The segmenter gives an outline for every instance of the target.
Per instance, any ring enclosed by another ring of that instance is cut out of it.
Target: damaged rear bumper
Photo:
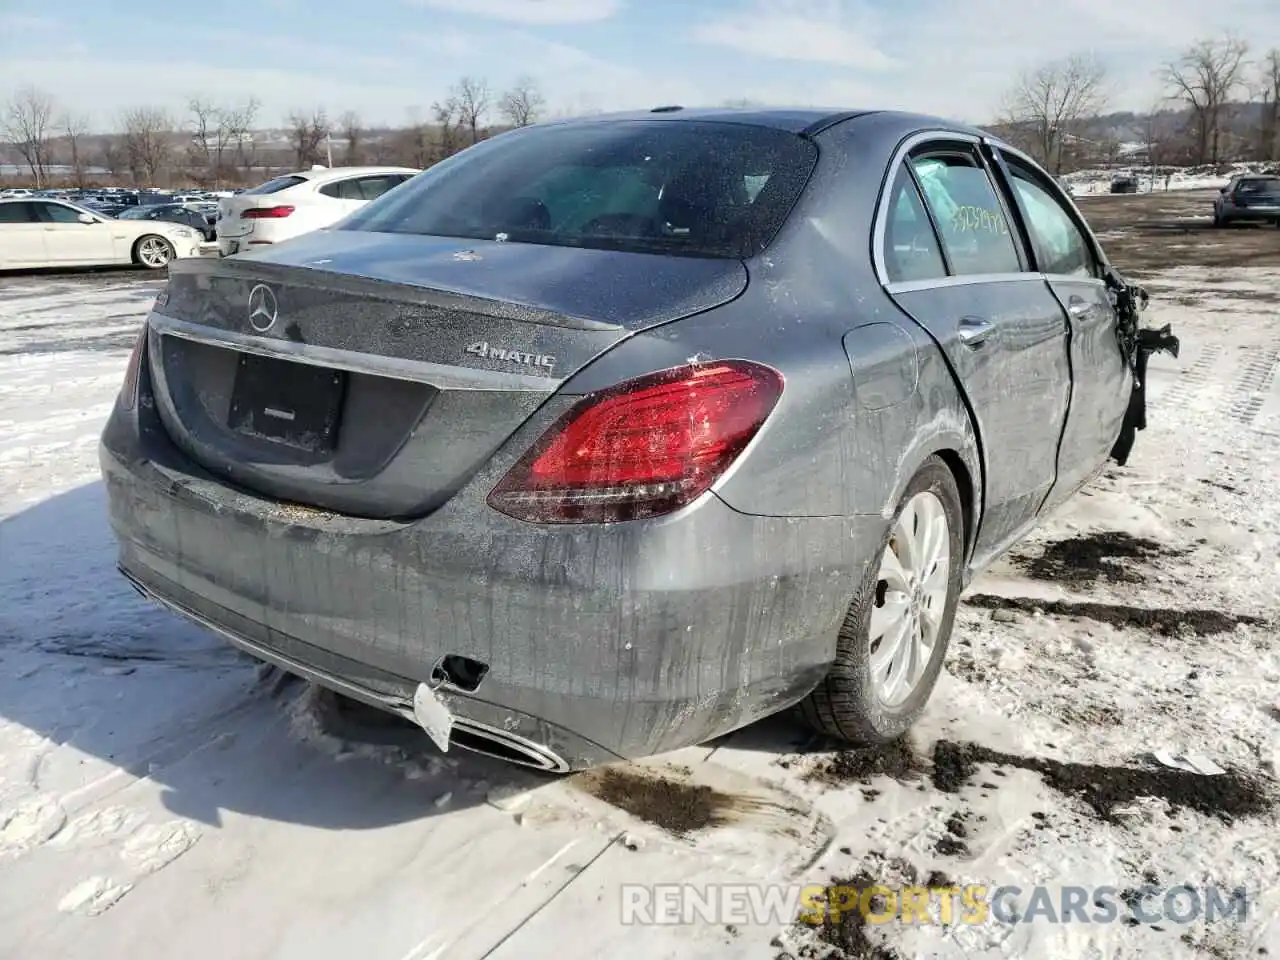
[[[418,684],[432,682],[444,657],[468,658],[488,671],[472,690],[447,682],[438,690],[454,719],[454,744],[553,771],[660,753],[715,737],[791,705],[807,694],[828,671],[839,625],[882,531],[879,517],[779,519],[738,514],[713,495],[663,520],[554,529],[514,521],[487,508],[483,484],[465,488],[432,515],[413,522],[363,520],[286,505],[229,487],[191,462],[170,442],[152,408],[143,402],[132,414],[117,407],[103,435],[100,457],[121,570],[143,594],[223,635],[255,656],[371,705],[411,718]]]

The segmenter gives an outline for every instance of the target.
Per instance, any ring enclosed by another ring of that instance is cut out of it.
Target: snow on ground
[[[0,278],[0,756],[0,956],[170,958],[436,960],[570,956],[968,958],[1241,957],[1280,952],[1280,830],[1268,799],[1280,760],[1280,658],[1275,643],[1280,547],[1274,464],[1280,451],[1280,270],[1180,270],[1153,275],[1153,318],[1183,336],[1183,357],[1153,361],[1151,425],[1128,468],[1113,468],[968,592],[939,691],[911,743],[885,753],[832,752],[783,718],[654,761],[558,780],[410,742],[342,719],[332,699],[261,668],[196,628],[145,604],[116,576],[96,465],[96,439],[156,283],[129,275]],[[1061,887],[1216,885],[1249,889],[1250,911],[1244,923],[1035,923],[794,925],[799,884],[925,881]],[[794,896],[776,915],[667,925],[623,925],[626,884],[776,884]],[[1228,771],[1216,777],[1162,770],[1149,754],[1196,752]]]
[[[1149,172],[1136,171],[1131,174],[1138,183],[1138,193],[1171,191],[1217,189],[1230,183],[1230,175],[1193,175],[1181,171],[1170,174],[1167,178],[1162,175],[1153,177]],[[1086,170],[1064,176],[1075,197],[1110,193],[1111,182],[1118,171]]]
[[[1062,177],[1070,185],[1074,196],[1108,194],[1113,177],[1123,173],[1137,180],[1139,193],[1192,190],[1218,189],[1227,185],[1233,177],[1244,174],[1274,171],[1274,164],[1270,165],[1243,161],[1220,168],[1221,172],[1206,168],[1160,168],[1170,171],[1167,175],[1163,172],[1155,173],[1142,167],[1080,170]]]

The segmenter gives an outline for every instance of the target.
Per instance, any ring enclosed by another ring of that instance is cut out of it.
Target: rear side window
[[[485,141],[434,167],[403,188],[378,199],[347,219],[339,229],[429,235],[722,258],[748,257],[761,252],[781,226],[802,191],[817,160],[817,147],[810,141],[785,131],[744,125],[677,121],[600,121],[571,126],[530,127]]]
[[[1017,273],[1022,270],[1013,236],[994,187],[976,154],[968,147],[922,153],[912,157],[911,162],[939,230],[954,275],[968,275]]]
[[[0,203],[0,224],[34,223],[38,222],[32,203],[22,202],[16,203]]]
[[[946,277],[947,271],[936,235],[914,182],[904,166],[899,169],[890,194],[883,253],[888,281],[893,282],[908,282]]]
[[[362,200],[357,180],[351,179],[338,181],[321,186],[318,191],[321,195],[340,200]]]
[[[407,179],[403,175],[389,174],[354,178],[340,181],[322,186],[318,191],[323,195],[337,199],[361,201],[372,201]]]
[[[1038,180],[1033,173],[1015,161],[1007,158],[1013,184],[1035,251],[1038,269],[1047,274],[1092,277],[1096,275],[1096,266],[1089,242],[1065,208]]]
[[[380,175],[360,178],[356,182],[361,199],[369,201],[376,199],[391,189],[401,184],[406,178],[401,175]]]
[[[242,195],[266,195],[278,192],[293,186],[306,182],[307,178],[294,175],[285,175],[268,181],[256,187],[243,191]]]

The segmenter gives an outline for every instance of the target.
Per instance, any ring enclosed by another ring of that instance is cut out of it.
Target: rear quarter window
[[[630,120],[528,128],[487,140],[416,177],[414,181],[377,199],[345,221],[340,229],[441,236],[721,258],[751,257],[762,250],[781,227],[806,184],[817,160],[817,147],[805,138],[777,129],[724,123]]]

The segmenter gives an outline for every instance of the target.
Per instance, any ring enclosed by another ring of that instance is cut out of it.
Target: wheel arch
[[[156,238],[162,240],[169,245],[175,258],[177,253],[177,248],[173,240],[169,237],[162,233],[153,231],[140,234],[132,243],[130,251],[131,262],[136,265],[140,265],[142,263],[139,252],[142,243],[146,240],[152,238]]]
[[[979,445],[966,412],[963,416],[963,426],[957,423],[956,428],[939,432],[917,444],[904,460],[893,489],[885,504],[885,516],[890,516],[912,480],[930,458],[938,458],[947,466],[955,480],[961,503],[963,523],[963,537],[966,568],[972,558],[983,513],[983,472]]]

